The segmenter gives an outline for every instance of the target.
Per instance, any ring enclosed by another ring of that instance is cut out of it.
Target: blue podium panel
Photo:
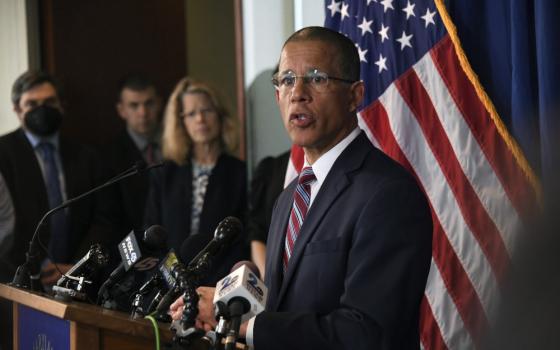
[[[64,320],[20,304],[18,306],[18,339],[19,349],[46,350],[70,350],[70,321]]]

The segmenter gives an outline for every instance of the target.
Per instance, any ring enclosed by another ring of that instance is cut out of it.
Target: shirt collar
[[[149,139],[139,134],[133,130],[131,128],[127,127],[127,131],[132,140],[137,147],[138,149],[143,151],[147,147],[149,143],[155,143],[159,145],[159,142],[156,141],[160,138],[159,137],[160,131],[156,132],[155,137]]]
[[[59,134],[58,132],[50,136],[42,137],[36,135],[29,131],[25,129],[23,129],[26,136],[28,140],[34,149],[42,142],[47,142],[52,144],[57,151],[59,148]]]
[[[361,130],[358,126],[352,132],[348,134],[345,138],[316,160],[314,164],[311,166],[316,177],[318,184],[322,184],[325,179],[330,171],[335,161],[351,142],[360,134]],[[305,157],[304,167],[310,166],[306,158]]]

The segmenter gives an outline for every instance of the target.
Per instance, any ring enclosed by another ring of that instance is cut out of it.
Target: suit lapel
[[[280,288],[274,309],[278,309],[291,283],[292,278],[302,258],[307,244],[315,234],[318,226],[326,213],[336,200],[351,183],[351,173],[361,167],[367,153],[371,146],[370,142],[362,132],[341,154],[334,163],[321,188],[308,212],[298,235],[290,261]],[[284,233],[282,239],[281,249],[283,249],[283,242],[288,216],[284,216]],[[282,250],[280,250],[279,256],[275,256],[274,259],[282,260]],[[282,274],[282,265],[280,261],[280,274]]]
[[[279,197],[274,210],[274,213],[269,232],[274,234],[269,234],[267,244],[266,274],[265,278],[266,284],[269,288],[269,293],[267,305],[269,309],[276,308],[276,302],[282,283],[283,276],[282,257],[284,246],[285,235],[288,219],[292,205],[293,199],[293,195],[298,180],[294,180],[281,194]]]
[[[182,222],[186,226],[183,229],[185,235],[184,239],[189,236],[191,231],[192,200],[193,195],[192,194],[193,190],[192,188],[193,176],[192,163],[189,159],[189,163],[185,166],[180,167],[181,170],[178,181],[180,182],[184,181],[183,192],[180,196],[181,203],[176,207],[181,208],[186,208],[186,212],[180,214],[183,218]]]

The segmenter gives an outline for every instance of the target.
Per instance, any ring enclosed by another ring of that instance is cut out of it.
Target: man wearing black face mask
[[[0,137],[0,172],[4,181],[4,185],[10,192],[15,220],[12,237],[5,241],[10,243],[10,247],[0,247],[0,282],[10,281],[18,265],[24,262],[27,249],[35,227],[44,213],[66,200],[86,191],[98,184],[93,153],[82,146],[70,142],[59,135],[59,129],[64,118],[58,83],[47,73],[29,71],[20,76],[15,82],[12,88],[12,103],[21,125],[19,129]],[[52,263],[57,263],[59,269],[64,273],[71,265],[89,246],[87,234],[93,221],[94,209],[94,201],[86,199],[69,208],[54,215],[41,231],[42,242],[48,243],[49,259],[45,253],[42,272],[42,281],[44,285],[52,285],[60,276]]]
[[[100,183],[95,166],[96,162],[93,153],[83,146],[71,142],[59,134],[59,129],[65,118],[60,98],[60,90],[54,78],[46,73],[29,71],[21,75],[13,84],[11,96],[14,110],[20,122],[20,128],[0,137],[0,221],[0,229],[8,227],[9,232],[0,232],[0,282],[11,282],[17,267],[25,261],[25,255],[36,225],[45,213],[65,200],[87,191]],[[53,262],[63,274],[87,251],[91,243],[105,239],[102,234],[92,229],[95,212],[95,202],[93,198],[87,198],[52,216],[45,224],[40,232],[41,241],[48,247],[49,255],[41,251],[42,270],[41,279],[44,286],[51,286],[61,277]],[[0,308],[0,347],[10,349],[11,330],[10,309],[2,300]]]

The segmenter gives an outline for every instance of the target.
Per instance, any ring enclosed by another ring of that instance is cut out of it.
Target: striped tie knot
[[[312,182],[316,180],[316,177],[313,171],[312,167],[304,167],[301,172],[298,180],[298,184],[306,186],[311,184]]]

